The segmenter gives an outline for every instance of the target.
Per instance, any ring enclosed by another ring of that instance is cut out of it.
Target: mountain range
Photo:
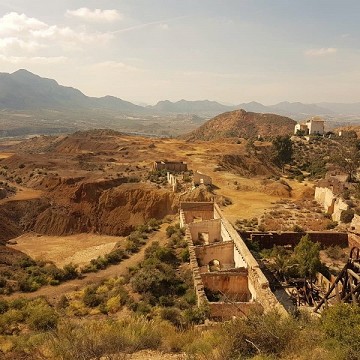
[[[113,96],[107,96],[98,98],[87,96],[77,89],[60,85],[54,80],[41,77],[23,69],[21,69],[13,73],[0,73],[0,109],[13,110],[65,109],[70,110],[107,110],[119,113],[126,114],[160,115],[191,114],[209,118],[225,112],[240,109],[252,112],[265,113],[273,113],[298,119],[303,119],[307,117],[317,115],[334,117],[343,116],[360,115],[360,102],[347,104],[326,102],[320,103],[306,104],[298,102],[281,102],[277,104],[266,106],[257,102],[241,103],[237,105],[225,105],[215,101],[204,100],[194,101],[181,100],[176,102],[172,102],[168,100],[160,101],[154,106],[140,106]]]

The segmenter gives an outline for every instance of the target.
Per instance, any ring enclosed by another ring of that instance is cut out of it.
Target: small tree
[[[319,243],[313,243],[310,239],[308,234],[301,238],[299,244],[295,247],[294,252],[294,256],[295,260],[298,265],[298,269],[300,277],[301,276],[313,278],[319,270],[321,266],[320,255],[320,247]]]
[[[273,140],[274,152],[274,161],[284,172],[284,165],[291,162],[293,153],[293,145],[291,140],[289,136],[285,136],[278,136]]]
[[[348,174],[348,178],[349,182],[353,182],[356,178],[357,169],[359,168],[360,164],[360,140],[351,138],[345,141],[339,142],[339,146],[338,146],[336,155],[333,157],[333,161],[342,169]]]

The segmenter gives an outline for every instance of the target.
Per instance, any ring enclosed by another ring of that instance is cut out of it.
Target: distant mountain
[[[242,109],[224,113],[215,117],[204,124],[194,131],[181,137],[189,141],[206,140],[219,140],[225,138],[251,138],[256,137],[259,135],[266,137],[280,135],[292,134],[295,126],[296,122],[290,118],[273,114],[263,114],[251,112],[247,112]]]
[[[163,113],[187,113],[201,115],[209,115],[221,113],[227,111],[234,108],[234,107],[221,104],[215,101],[204,100],[198,101],[188,101],[183,99],[176,102],[172,102],[168,100],[163,101],[159,101],[156,105],[151,107],[155,111]]]
[[[360,116],[360,102],[351,104],[329,103],[306,104],[298,102],[289,102],[285,101],[274,105],[266,106],[257,102],[252,102],[235,105],[225,105],[215,101],[204,100],[194,101],[181,100],[176,102],[172,102],[168,100],[160,101],[154,106],[140,106],[113,96],[108,96],[97,98],[87,96],[77,89],[60,85],[54,79],[43,78],[26,70],[22,69],[11,74],[7,73],[0,73],[0,109],[17,110],[58,110],[71,111],[78,110],[82,112],[86,110],[109,110],[117,113],[130,114],[141,114],[146,116],[183,114],[199,116],[205,118],[209,118],[225,112],[242,109],[252,112],[261,113],[274,113],[294,118],[300,120],[312,116],[318,115],[332,117],[353,115]]]
[[[43,78],[26,70],[22,69],[11,74],[5,73],[0,73],[0,107],[7,109],[25,110],[30,109],[89,109],[87,110],[103,108],[119,111],[143,111],[144,108],[114,97],[108,96],[101,98],[94,98],[86,96],[80,91],[71,87],[60,86],[55,80]]]
[[[326,108],[321,107],[316,104],[304,104],[300,102],[294,102],[292,103],[285,101],[274,105],[268,106],[273,112],[286,115],[304,115],[304,116],[327,115],[333,114],[333,111]]]
[[[335,103],[324,102],[322,103],[316,104],[322,107],[326,108],[337,114],[348,115],[359,115],[360,113],[360,102],[354,103]]]

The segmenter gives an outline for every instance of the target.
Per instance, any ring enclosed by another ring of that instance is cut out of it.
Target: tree
[[[319,243],[313,243],[310,239],[308,234],[303,236],[300,241],[298,245],[294,249],[294,257],[296,262],[298,265],[299,276],[308,277],[313,278],[319,270],[321,266],[320,255],[320,247]]]
[[[348,174],[348,181],[351,182],[355,181],[357,170],[360,165],[360,141],[357,139],[351,138],[347,138],[340,142],[338,147],[337,152],[333,159],[336,164]]]
[[[293,145],[291,140],[289,136],[287,135],[285,136],[278,136],[273,140],[274,152],[274,161],[283,171],[284,169],[284,165],[291,162],[293,153]]]

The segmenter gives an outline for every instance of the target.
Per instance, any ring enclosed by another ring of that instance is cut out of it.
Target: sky
[[[161,100],[214,100],[228,104],[256,101],[268,105],[283,101],[311,103],[326,101],[331,102],[360,102],[360,0],[119,0],[64,0],[60,1],[38,0],[0,0],[0,72],[12,72],[23,68],[41,76],[57,80],[60,84],[77,88],[89,96],[111,95],[136,103],[154,104]]]

